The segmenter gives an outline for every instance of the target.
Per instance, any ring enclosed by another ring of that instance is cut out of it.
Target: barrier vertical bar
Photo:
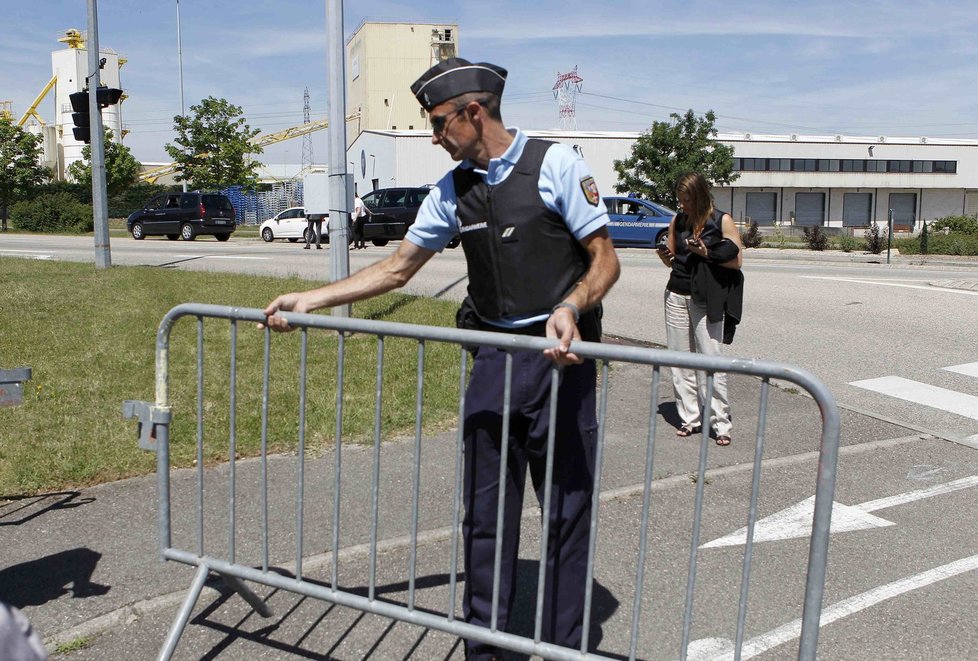
[[[270,361],[270,345],[271,329],[266,326],[264,330],[263,375],[261,424],[260,469],[262,520],[262,570],[267,573],[269,566],[269,516],[268,493],[267,448],[267,441],[269,401]]]
[[[345,334],[340,332],[338,336],[337,359],[336,419],[335,436],[334,491],[332,551],[331,584],[332,590],[336,591],[338,587],[338,563],[340,532],[341,474],[343,405],[345,355]]]
[[[654,366],[650,397],[649,430],[647,441],[645,469],[643,485],[643,498],[639,553],[637,565],[631,629],[631,637],[629,651],[629,661],[634,661],[637,653],[638,639],[641,611],[641,599],[644,588],[644,581],[650,513],[655,440],[655,434],[657,422],[657,405],[661,374],[659,366]]]
[[[236,518],[235,514],[236,498],[236,366],[237,344],[237,320],[231,319],[231,325],[230,387],[230,417],[229,421],[230,439],[229,478],[229,517],[230,521],[229,532],[229,562],[235,563]]]
[[[197,493],[197,516],[198,555],[202,557],[204,553],[204,459],[203,453],[204,369],[204,330],[203,317],[197,316],[197,323]]]
[[[421,438],[423,426],[423,395],[425,352],[425,341],[418,341],[418,359],[416,393],[416,416],[413,479],[410,553],[409,560],[409,580],[408,611],[414,611],[416,572],[418,521],[419,493],[420,489]]]
[[[299,421],[298,456],[296,498],[296,570],[295,574],[296,580],[302,580],[303,532],[303,520],[305,457],[305,441],[307,398],[307,371],[308,329],[304,326],[301,330],[300,343]]]
[[[761,383],[758,424],[756,436],[755,451],[749,508],[741,588],[738,610],[738,616],[734,655],[734,661],[740,661],[741,657],[746,621],[747,604],[753,553],[753,545],[759,495],[760,479],[764,445],[764,433],[767,411],[769,380],[765,376]]]
[[[705,477],[710,427],[712,415],[712,401],[714,386],[714,373],[710,372],[707,376],[706,391],[703,405],[701,405],[701,441],[695,494],[694,517],[687,578],[687,587],[684,612],[680,656],[680,661],[686,661],[692,617],[693,601],[696,577],[697,553],[699,543],[705,483]]]
[[[588,558],[585,588],[585,598],[583,618],[581,652],[586,653],[588,648],[593,584],[594,561],[598,528],[598,510],[600,499],[600,492],[604,439],[606,424],[609,360],[602,360],[602,366],[600,398],[598,416],[598,436],[596,443],[592,489],[591,528],[589,538]]]
[[[490,625],[490,631],[497,631],[500,576],[505,505],[506,479],[508,468],[508,457],[511,395],[512,391],[512,367],[513,357],[511,352],[506,352],[504,398],[500,458],[496,528],[496,534],[494,554],[494,567]]]
[[[544,484],[544,497],[542,505],[542,524],[540,550],[540,562],[538,570],[538,577],[534,625],[534,641],[538,644],[542,639],[543,606],[547,574],[546,570],[548,562],[549,535],[551,512],[550,504],[551,500],[555,441],[556,429],[560,370],[555,364],[551,369],[550,404]]]
[[[463,345],[461,349],[459,391],[459,422],[457,434],[455,460],[455,486],[453,498],[453,505],[451,535],[451,549],[449,591],[449,601],[447,610],[449,623],[455,620],[457,593],[458,549],[459,526],[462,498],[463,452],[465,420],[465,402],[468,350]]]
[[[379,509],[380,451],[382,424],[382,391],[384,363],[384,336],[378,336],[375,403],[374,438],[373,469],[371,487],[371,530],[368,597],[371,602],[375,600],[377,544]]]
[[[819,453],[819,461],[812,532],[807,570],[805,598],[803,609],[801,637],[799,647],[799,661],[815,661],[827,562],[831,518],[833,506],[832,501],[835,486],[840,428],[840,421],[838,409],[833,400],[826,401],[817,398],[823,422],[823,427]]]

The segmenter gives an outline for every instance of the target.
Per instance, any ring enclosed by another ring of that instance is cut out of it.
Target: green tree
[[[40,163],[42,151],[40,136],[35,136],[19,127],[14,125],[11,119],[0,117],[0,230],[7,231],[8,207],[14,202],[27,196],[33,187],[44,182],[50,177],[51,172]]]
[[[207,97],[198,105],[191,105],[191,116],[174,116],[175,144],[166,144],[166,151],[180,167],[176,181],[186,180],[198,189],[218,189],[233,185],[255,188],[257,184],[256,168],[262,164],[250,158],[250,154],[262,153],[262,148],[250,141],[261,131],[257,129],[251,129],[241,114],[243,109],[224,100]]]
[[[132,155],[128,147],[112,140],[113,135],[111,130],[106,130],[104,142],[105,174],[107,194],[113,196],[120,194],[135,182],[141,165]],[[84,161],[74,161],[68,168],[68,175],[75,181],[91,187],[91,147],[87,144],[83,149],[82,154]]]
[[[680,176],[689,172],[700,172],[712,185],[729,184],[740,176],[733,172],[733,147],[723,145],[716,140],[715,115],[712,110],[698,118],[691,108],[682,115],[672,112],[670,122],[654,122],[649,130],[643,132],[633,146],[631,155],[626,159],[613,162],[620,182],[614,188],[619,193],[637,193],[646,199],[678,209],[674,186]]]

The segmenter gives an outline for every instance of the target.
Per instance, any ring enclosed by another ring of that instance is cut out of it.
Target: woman
[[[671,221],[666,244],[659,247],[658,253],[664,264],[672,268],[665,294],[665,316],[668,350],[693,351],[709,355],[721,355],[721,344],[730,342],[740,315],[742,288],[742,248],[740,236],[731,216],[714,208],[709,184],[700,173],[689,173],[680,178],[676,186],[676,192],[682,211]],[[681,437],[691,436],[702,429],[701,408],[705,408],[706,376],[704,372],[687,369],[672,368],[672,376],[678,411],[682,424],[676,434]],[[709,405],[711,426],[718,446],[728,446],[731,441],[731,425],[725,373],[715,373],[712,401]]]

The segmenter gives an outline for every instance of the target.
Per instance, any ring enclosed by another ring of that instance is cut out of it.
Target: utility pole
[[[176,0],[177,37],[178,60],[179,72],[180,97],[181,109],[181,116],[185,116],[184,87],[182,53],[181,26],[180,13],[180,0]],[[187,192],[188,186],[186,179],[182,177],[182,188],[183,192]]]
[[[347,175],[345,113],[346,103],[345,92],[343,18],[343,0],[326,0],[326,24],[328,92],[327,99],[328,139],[327,143],[330,203],[329,232],[332,282],[335,282],[349,276],[348,218],[353,206],[353,186],[352,175]],[[333,315],[347,317],[350,313],[350,304],[332,308]]]
[[[107,200],[104,149],[104,135],[103,124],[97,96],[97,91],[100,84],[100,57],[96,0],[88,0],[88,67],[90,71],[87,81],[89,91],[90,139],[95,249],[95,263],[97,269],[108,269],[111,265],[107,212]]]

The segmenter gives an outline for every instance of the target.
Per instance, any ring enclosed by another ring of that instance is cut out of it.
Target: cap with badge
[[[425,110],[430,112],[433,108],[446,101],[460,95],[472,92],[488,92],[501,97],[507,74],[505,69],[489,63],[473,63],[461,58],[451,58],[434,65],[411,85],[411,90]]]

